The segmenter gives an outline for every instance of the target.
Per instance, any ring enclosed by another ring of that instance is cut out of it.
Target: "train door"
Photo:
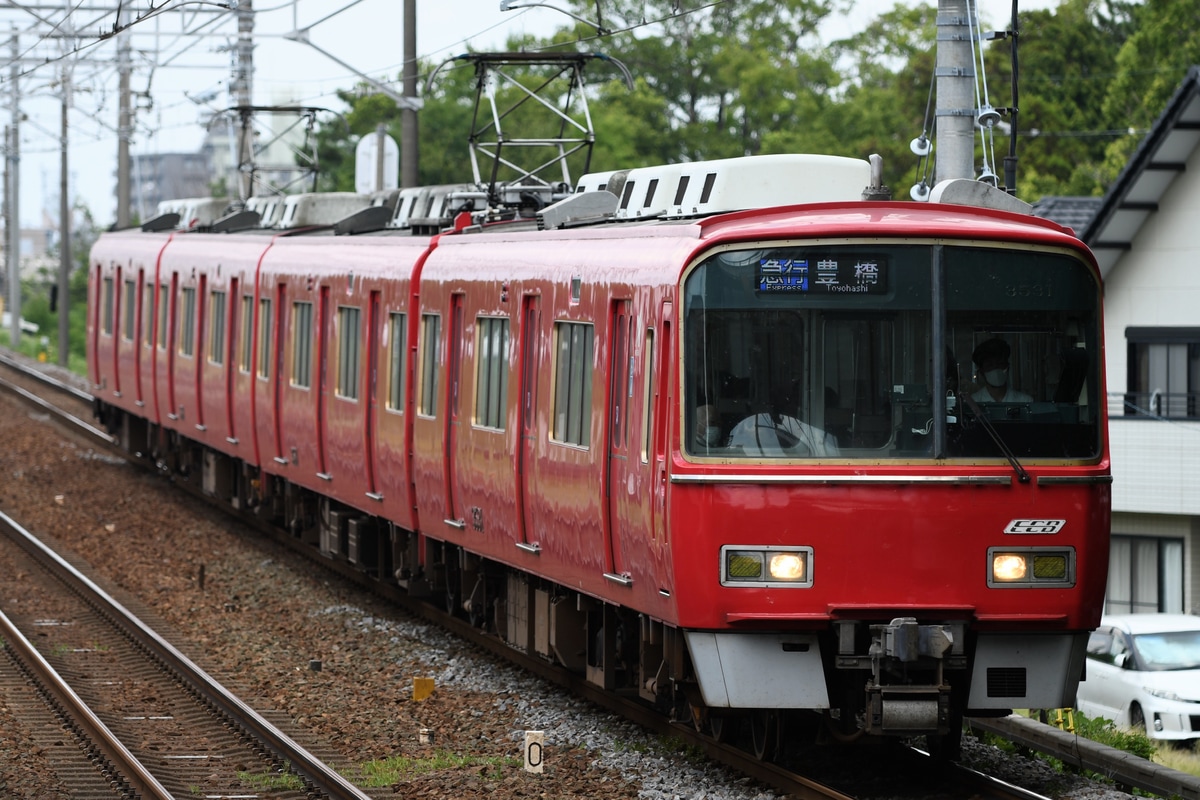
[[[366,358],[367,372],[365,390],[366,394],[364,428],[364,441],[366,489],[367,496],[376,500],[382,500],[376,479],[377,469],[377,438],[378,400],[377,396],[380,344],[382,335],[381,310],[381,296],[379,290],[372,290],[369,296],[367,325]]]
[[[142,305],[144,296],[145,270],[139,268],[135,287],[133,303],[136,307],[132,309],[134,330],[132,348],[132,357],[134,366],[135,404],[140,407],[145,406],[143,387],[142,362],[143,340],[145,334],[143,328],[143,314]]]
[[[447,411],[445,415],[444,444],[444,478],[446,497],[446,522],[456,527],[464,527],[463,517],[459,512],[457,504],[457,485],[456,455],[459,421],[459,403],[461,379],[462,350],[465,346],[464,325],[463,294],[455,294],[451,296],[450,321],[451,326],[447,342],[448,377],[447,396]]]
[[[209,309],[207,275],[201,274],[199,284],[195,324],[197,329],[194,334],[195,347],[193,364],[194,386],[194,402],[196,418],[195,428],[200,431],[206,431],[203,396],[203,381],[204,367],[208,355],[207,339],[209,326],[207,316]]]
[[[285,361],[284,348],[288,327],[292,323],[286,304],[287,295],[285,283],[279,282],[276,289],[275,306],[275,315],[278,323],[272,327],[268,309],[264,318],[260,318],[260,328],[265,336],[271,337],[274,343],[270,352],[273,362],[270,367],[272,422],[275,447],[274,462],[285,465],[290,463],[284,454],[282,413],[283,371]]]
[[[120,354],[121,321],[121,288],[123,284],[123,268],[119,265],[116,269],[115,279],[110,290],[112,299],[106,299],[106,307],[111,307],[113,311],[107,325],[112,341],[112,371],[114,383],[113,388],[114,396],[120,398],[122,393]]]
[[[178,420],[178,408],[174,376],[176,372],[177,354],[178,305],[179,287],[179,272],[173,272],[171,276],[170,299],[170,312],[167,329],[168,333],[167,350],[167,367],[164,377],[167,387],[168,411],[167,417],[172,420]]]
[[[333,476],[327,471],[326,452],[328,390],[328,345],[331,326],[329,316],[330,291],[328,286],[322,285],[319,291],[319,299],[317,327],[318,333],[316,341],[318,350],[317,354],[318,386],[316,416],[317,420],[316,443],[317,451],[318,477],[328,481]]]
[[[671,336],[672,326],[672,305],[668,301],[662,304],[657,364],[648,380],[653,380],[652,460],[654,477],[652,511],[654,534],[654,541],[661,546],[667,545],[666,498],[668,488],[667,457],[669,446],[669,415],[673,405],[671,357],[673,341]]]
[[[609,569],[604,576],[611,581],[625,585],[631,584],[631,575],[623,549],[622,536],[629,519],[630,504],[635,501],[628,490],[636,468],[630,459],[629,412],[633,387],[633,360],[631,350],[633,322],[629,300],[615,300],[610,308],[609,347],[610,352],[605,483],[607,512],[606,517],[606,531]]]
[[[240,335],[248,335],[240,330],[241,312],[240,281],[234,276],[230,281],[227,304],[226,321],[229,332],[226,344],[224,358],[225,368],[224,405],[226,416],[226,427],[227,443],[234,444],[238,443],[234,402],[235,377],[239,362],[240,346]]]
[[[540,355],[539,338],[539,297],[535,295],[525,295],[522,301],[520,329],[520,367],[518,443],[515,449],[516,507],[518,547],[535,552],[541,548],[537,541],[530,542],[526,495],[531,491],[526,469],[535,462],[537,438],[536,433],[536,405]]]

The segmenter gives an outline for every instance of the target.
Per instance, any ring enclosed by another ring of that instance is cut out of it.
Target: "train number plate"
[[[1058,534],[1066,524],[1066,520],[1056,519],[1013,519],[1004,530],[1004,534]]]

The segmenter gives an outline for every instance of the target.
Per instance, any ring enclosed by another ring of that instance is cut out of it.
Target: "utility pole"
[[[233,84],[233,99],[237,106],[241,123],[236,169],[236,198],[230,198],[244,204],[253,193],[255,159],[254,146],[254,124],[252,108],[253,58],[253,37],[254,21],[252,0],[240,0],[237,4],[238,29],[239,35],[235,58],[235,68]],[[230,194],[234,194],[234,187],[230,187]]]
[[[419,183],[418,166],[419,156],[418,123],[417,68],[416,0],[405,0],[403,26],[403,68],[402,72],[403,96],[408,102],[401,103],[401,188],[416,187]]]
[[[935,72],[937,97],[934,184],[951,179],[974,179],[974,130],[976,114],[975,89],[975,62],[972,45],[975,28],[968,0],[938,0],[936,62]]]
[[[118,53],[119,92],[118,145],[117,174],[117,210],[116,227],[121,230],[131,225],[130,203],[131,199],[130,174],[130,142],[132,131],[132,122],[130,88],[131,65],[129,31],[122,31],[119,35]],[[119,12],[117,22],[120,26],[124,21],[124,12]]]
[[[21,331],[20,282],[20,253],[21,247],[19,206],[20,168],[20,114],[19,103],[20,97],[18,84],[19,74],[19,47],[16,27],[13,25],[11,38],[12,60],[10,71],[12,117],[8,159],[9,184],[8,211],[8,306],[10,314],[10,345],[14,351],[18,349]]]
[[[71,249],[71,224],[69,194],[68,123],[68,111],[70,104],[72,89],[70,67],[64,60],[62,72],[61,137],[60,212],[60,257],[57,298],[58,332],[58,352],[57,363],[61,366],[67,366],[69,351],[69,286],[72,256]]]

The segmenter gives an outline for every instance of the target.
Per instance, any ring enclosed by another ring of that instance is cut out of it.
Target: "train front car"
[[[745,214],[711,220],[704,231],[709,246],[684,272],[681,285],[680,446],[671,473],[670,523],[679,614],[705,712],[718,732],[732,714],[749,713],[756,751],[769,757],[787,709],[822,711],[834,736],[926,734],[932,746],[954,752],[964,716],[997,715],[1014,708],[1069,707],[1081,675],[1087,634],[1099,621],[1107,571],[1110,501],[1098,270],[1086,248],[1066,230],[1032,217],[946,205],[863,203]]]

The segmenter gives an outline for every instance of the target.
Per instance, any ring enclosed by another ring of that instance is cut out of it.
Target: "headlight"
[[[1142,688],[1149,694],[1158,698],[1170,701],[1184,701],[1181,697],[1173,691],[1166,689],[1146,687]]]
[[[812,547],[725,546],[721,550],[721,562],[720,581],[723,586],[756,587],[778,587],[783,588],[808,587],[812,585]]]
[[[1009,587],[1069,588],[1075,585],[1075,553],[1073,548],[1033,548],[989,548],[988,553],[988,586],[994,588]]]

